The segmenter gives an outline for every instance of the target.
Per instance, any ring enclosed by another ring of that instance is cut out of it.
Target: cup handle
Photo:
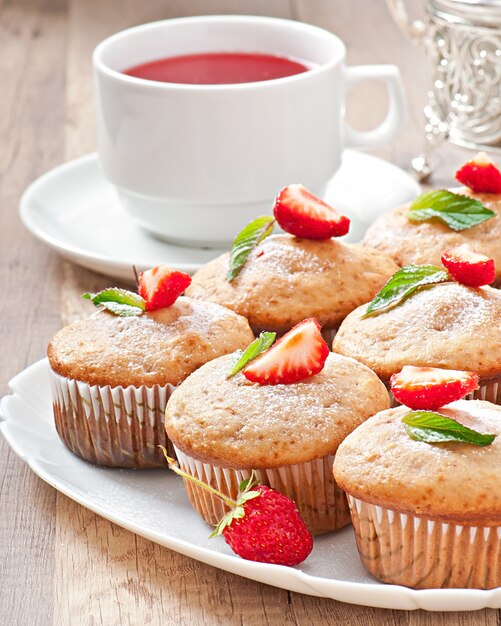
[[[352,129],[349,125],[345,124],[346,147],[373,148],[379,147],[390,142],[401,132],[407,117],[407,105],[402,81],[399,70],[395,65],[360,65],[346,68],[345,72],[347,88],[356,83],[369,79],[375,79],[383,81],[387,86],[389,97],[389,108],[385,120],[373,130],[362,132]]]

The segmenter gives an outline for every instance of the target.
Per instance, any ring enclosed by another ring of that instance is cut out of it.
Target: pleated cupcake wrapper
[[[330,351],[332,348],[332,344],[337,331],[337,329],[322,329],[321,333],[324,339],[328,345]]]
[[[51,371],[51,385],[53,397],[53,406],[56,429],[63,442],[78,456],[94,464],[112,467],[145,468],[166,467],[165,458],[159,444],[165,447],[173,455],[173,448],[165,433],[164,422],[164,413],[167,401],[174,388],[172,385],[114,387],[93,385],[63,377]]]
[[[468,526],[446,523],[402,513],[365,502],[348,495],[348,499],[360,557],[365,566],[374,577],[383,582],[408,586],[419,589],[430,588],[475,588],[490,589],[501,585],[501,527],[484,527]]]
[[[323,458],[305,463],[274,468],[253,470],[258,483],[272,487],[294,500],[304,521],[313,535],[332,531],[342,527],[350,522],[349,509],[344,492],[334,482],[332,471],[334,456],[330,455]],[[233,469],[219,467],[194,459],[175,447],[175,451],[181,468],[187,473],[195,477],[233,499],[236,499],[240,483],[251,476],[251,469]],[[229,509],[218,497],[211,494],[191,481],[184,481],[188,496],[194,508],[206,522],[215,526]]]
[[[501,405],[501,376],[495,378],[487,379],[479,381],[479,388],[466,396],[465,399],[470,400],[483,400],[488,401],[494,404]],[[394,398],[390,388],[389,382],[385,384],[390,395],[391,402],[391,406],[394,407],[401,405]]]

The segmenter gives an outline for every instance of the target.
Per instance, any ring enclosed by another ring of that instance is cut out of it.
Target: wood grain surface
[[[64,161],[95,150],[94,104],[90,59],[92,49],[103,37],[131,25],[168,17],[215,13],[263,14],[302,20],[334,31],[347,42],[349,64],[397,62],[403,74],[410,103],[410,117],[401,139],[376,153],[405,168],[422,146],[422,108],[428,86],[427,62],[423,51],[413,48],[392,21],[382,0],[126,0],[0,0],[0,209],[1,337],[0,392],[6,393],[9,378],[45,354],[47,341],[62,324],[88,314],[89,310],[78,294],[109,285],[109,279],[67,263],[27,233],[18,219],[17,208],[21,192],[35,177]],[[79,506],[36,477],[0,439],[0,625],[172,625],[297,625],[334,624],[366,626],[403,624],[411,626],[501,626],[500,611],[493,610],[465,613],[398,612],[368,608],[297,594],[246,580],[190,559],[130,533]],[[354,90],[348,97],[348,118],[356,127],[365,129],[377,123],[384,114],[387,99],[380,85],[369,83]],[[455,167],[463,161],[466,152],[448,145],[439,149],[434,184],[450,184]],[[420,2],[413,0],[411,10],[419,14]]]

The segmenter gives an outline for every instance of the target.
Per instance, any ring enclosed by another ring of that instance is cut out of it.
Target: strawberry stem
[[[162,446],[161,447],[170,469],[180,476],[192,482],[221,499],[226,504],[233,509],[237,506],[237,502],[226,496],[222,493],[193,476],[185,472],[180,468],[175,460],[167,455],[166,449]]]

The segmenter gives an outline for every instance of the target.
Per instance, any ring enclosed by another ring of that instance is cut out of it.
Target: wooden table
[[[30,236],[21,225],[16,210],[22,190],[38,175],[64,161],[95,150],[94,105],[89,56],[96,43],[109,34],[135,24],[173,16],[210,13],[251,13],[287,17],[307,21],[335,31],[347,42],[349,63],[399,62],[410,100],[410,118],[402,138],[378,154],[405,168],[422,146],[422,107],[429,82],[424,52],[413,48],[392,22],[382,0],[197,0],[0,0],[0,220],[2,237],[0,270],[2,287],[0,336],[3,355],[1,366],[1,393],[7,392],[7,381],[16,373],[44,355],[49,338],[63,324],[84,314],[79,294],[109,285],[109,279],[71,265]],[[501,612],[493,610],[461,614],[438,614],[376,610],[292,593],[240,578],[190,559],[138,537],[84,509],[37,478],[0,438],[0,624],[67,625],[178,624],[201,625],[224,624],[337,624],[482,625],[500,626]],[[379,84],[360,86],[349,96],[349,117],[360,129],[374,125],[384,113],[386,99]],[[451,184],[454,169],[464,160],[465,152],[446,145],[439,152],[440,162],[433,184]],[[414,1],[415,12],[419,12],[419,2]]]

